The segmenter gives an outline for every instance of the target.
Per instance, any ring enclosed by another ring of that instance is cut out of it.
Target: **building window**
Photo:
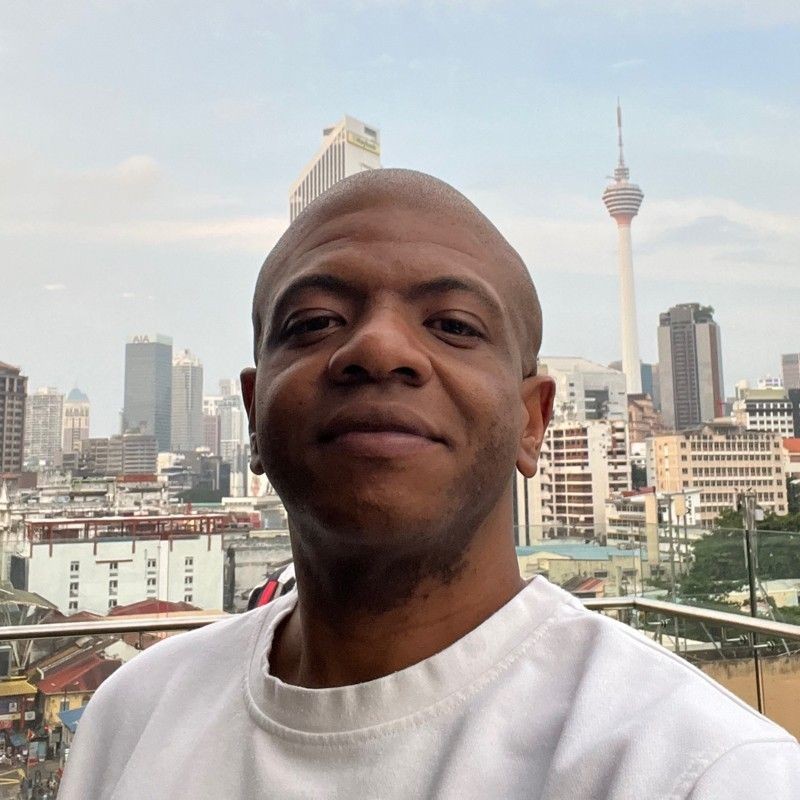
[[[60,702],[60,711],[68,711],[70,707],[69,704],[69,700],[67,699],[62,699]]]
[[[110,598],[108,602],[108,608],[112,608],[116,607],[118,603],[117,599],[113,598]]]
[[[78,607],[78,602],[73,600],[71,600],[68,607],[70,611],[77,611]]]
[[[191,594],[186,594],[184,597],[184,602],[191,603],[193,602],[193,595]]]
[[[72,561],[70,564],[70,571],[71,573],[75,573],[79,572],[79,567],[80,565],[78,561]]]
[[[188,556],[186,557],[185,558],[185,567],[190,568],[188,567],[193,567],[194,561],[193,557],[189,556]]]
[[[148,559],[147,562],[147,568],[150,569],[155,569],[157,565],[156,559]]]
[[[109,563],[109,570],[113,572],[117,571],[118,569],[118,562],[114,561],[110,562]]]
[[[155,587],[156,585],[156,579],[154,578],[148,578],[147,581],[147,586],[150,587]]]
[[[79,589],[79,584],[76,582],[71,582],[69,588],[69,597],[77,597]]]
[[[193,577],[191,576],[185,576],[185,580],[184,581],[185,585],[192,585],[193,583]]]
[[[109,594],[117,594],[118,582],[117,580],[110,580],[109,583]]]

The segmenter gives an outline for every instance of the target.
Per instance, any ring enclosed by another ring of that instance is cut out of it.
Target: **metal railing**
[[[761,714],[765,713],[765,697],[763,671],[759,652],[772,644],[758,642],[759,635],[800,641],[800,626],[781,622],[675,603],[632,596],[630,597],[592,598],[583,600],[584,607],[596,611],[619,610],[634,610],[646,613],[655,613],[665,616],[719,626],[723,628],[730,627],[742,630],[749,634],[749,646],[754,672],[757,708]]]
[[[758,643],[758,636],[763,636],[800,641],[800,626],[710,609],[634,596],[583,599],[582,603],[587,609],[600,612],[619,610],[630,610],[678,618],[721,627],[738,629],[749,633],[749,646],[754,658],[765,645]],[[102,620],[73,623],[10,626],[0,627],[0,641],[86,636],[110,634],[189,631],[231,617],[227,614],[209,614],[205,615],[173,615],[161,618],[155,617],[108,618]],[[756,669],[756,694],[759,711],[764,712],[763,689],[763,680],[760,669]]]

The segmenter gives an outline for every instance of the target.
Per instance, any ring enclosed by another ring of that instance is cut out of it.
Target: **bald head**
[[[363,172],[340,181],[314,201],[295,219],[266,258],[258,277],[253,305],[254,346],[256,363],[262,341],[265,313],[271,301],[271,289],[277,277],[287,269],[299,248],[323,226],[335,219],[348,217],[366,209],[385,209],[400,208],[436,219],[444,227],[456,226],[468,231],[472,240],[480,244],[507,288],[502,299],[509,307],[520,349],[522,378],[535,373],[542,328],[541,309],[532,279],[520,256],[492,223],[473,203],[447,183],[424,173],[402,169],[380,169]]]

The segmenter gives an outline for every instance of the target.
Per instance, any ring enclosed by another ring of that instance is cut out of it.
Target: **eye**
[[[482,333],[475,327],[457,318],[438,318],[428,322],[427,325],[433,329],[452,336],[459,337],[473,337],[482,338]]]
[[[285,326],[282,332],[282,338],[302,337],[305,335],[313,334],[339,327],[344,323],[341,317],[331,314],[315,314],[317,315],[296,319],[290,319]]]

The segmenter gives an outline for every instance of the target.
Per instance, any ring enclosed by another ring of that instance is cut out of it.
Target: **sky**
[[[349,114],[381,129],[382,165],[423,170],[452,183],[489,216],[523,256],[539,289],[544,311],[544,355],[580,355],[604,364],[620,357],[616,229],[600,198],[617,159],[615,101],[622,100],[626,160],[646,199],[632,227],[641,357],[656,362],[658,314],[679,302],[711,304],[721,329],[725,385],[780,372],[780,353],[800,351],[800,149],[800,3],[717,0],[541,0],[532,2],[359,0],[284,2],[6,0],[0,8],[0,304],[0,360],[17,365],[29,376],[29,391],[48,384],[67,392],[77,384],[92,400],[92,436],[117,433],[123,397],[125,339],[136,333],[171,334],[175,349],[189,348],[202,360],[207,392],[251,362],[250,302],[256,275],[266,254],[288,224],[288,187],[321,144],[322,128]]]

